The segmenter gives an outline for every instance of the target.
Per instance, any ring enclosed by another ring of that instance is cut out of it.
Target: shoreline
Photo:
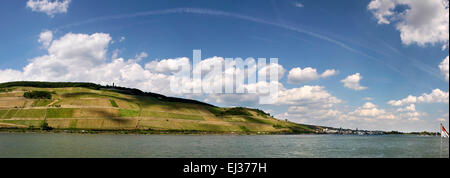
[[[168,130],[165,131],[161,130],[86,130],[81,129],[79,130],[57,129],[50,130],[30,129],[14,129],[0,128],[0,134],[16,133],[37,134],[71,134],[94,135],[212,135],[235,136],[246,136],[266,135],[270,136],[279,135],[331,135],[354,136],[377,136],[400,135],[407,135],[422,136],[439,137],[435,135],[422,135],[414,133],[393,134],[371,135],[344,134],[336,134],[314,133],[299,133],[277,132],[223,132],[201,131],[190,131]]]
[[[308,133],[298,133],[276,132],[223,132],[201,131],[188,131],[168,130],[164,131],[164,130],[159,131],[155,130],[82,130],[84,129],[76,130],[60,129],[48,130],[32,129],[34,130],[28,129],[0,129],[0,133],[18,133],[41,134],[61,134],[59,133],[73,134],[99,135],[107,134],[108,135],[326,135],[328,134]]]
[[[431,135],[416,133],[410,133],[394,134],[390,133],[386,134],[368,135],[348,134],[338,134],[316,133],[305,133],[283,132],[231,132],[209,131],[183,130],[105,130],[73,129],[54,129],[50,130],[32,129],[26,128],[22,129],[16,128],[0,128],[0,134],[6,133],[15,133],[38,134],[71,134],[94,135],[225,135],[234,136],[257,135],[331,135],[354,136],[377,136],[400,135],[413,135],[418,136],[441,137],[436,135]]]

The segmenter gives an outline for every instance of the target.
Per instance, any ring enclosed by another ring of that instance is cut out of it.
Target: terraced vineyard
[[[38,85],[34,82],[0,83],[0,128],[33,129],[39,128],[46,122],[51,128],[64,130],[68,129],[87,130],[140,130],[175,131],[222,132],[226,133],[235,132],[296,133],[314,133],[318,127],[299,124],[278,120],[259,110],[246,108],[222,108],[195,101],[176,98],[171,98],[156,94],[146,93],[136,90],[117,87],[98,87],[94,84],[78,87],[68,87],[62,82],[61,86],[53,87],[56,83],[43,83],[48,85]],[[31,99],[23,97],[25,92],[42,91],[51,93],[51,99]]]

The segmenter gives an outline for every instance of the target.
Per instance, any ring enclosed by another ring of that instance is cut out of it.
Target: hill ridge
[[[114,86],[104,86],[92,83],[74,82],[30,82],[22,81],[16,82],[0,83],[0,128],[8,128],[12,127],[34,129],[43,128],[43,125],[56,129],[115,130],[140,130],[218,132],[259,133],[314,133],[321,127],[301,124],[278,120],[262,110],[242,107],[223,108],[199,101],[179,98],[169,97],[155,93],[145,92],[137,89]]]

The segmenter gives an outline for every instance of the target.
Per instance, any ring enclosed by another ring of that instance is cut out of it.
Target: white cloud
[[[412,104],[408,106],[407,107],[398,109],[397,111],[400,112],[405,112],[410,111],[415,112],[416,110],[416,108],[414,104]]]
[[[21,70],[11,70],[13,69],[0,70],[0,82],[17,81],[23,80],[32,81],[74,81],[93,82],[103,84],[110,84],[114,82],[119,85],[138,88],[147,91],[165,94],[170,94],[169,88],[170,80],[170,76],[151,71],[142,67],[137,61],[147,56],[146,53],[141,53],[136,56],[136,59],[125,60],[122,58],[116,58],[109,61],[107,57],[108,48],[111,43],[112,39],[109,34],[102,33],[88,34],[78,34],[68,33],[60,38],[52,41],[47,48],[48,54],[30,60],[30,63]]]
[[[356,128],[374,130],[383,130],[387,131],[391,130],[410,131],[423,131],[422,129],[427,128],[432,129],[436,127],[435,122],[428,122],[422,118],[428,117],[426,113],[417,112],[415,105],[410,105],[402,109],[396,110],[383,109],[371,102],[367,102],[361,106],[351,109],[352,107],[347,106],[341,107],[341,105],[330,106],[322,105],[302,105],[300,104],[289,107],[289,111],[277,115],[278,118],[287,119],[298,122],[316,125],[323,125],[335,127],[350,128]]]
[[[339,72],[334,69],[329,69],[327,70],[323,73],[321,75],[322,78],[326,78],[332,76],[337,75]]]
[[[20,71],[19,71],[11,69],[6,69],[4,70],[0,69],[0,82],[14,81],[19,80],[24,80],[22,79],[23,73]]]
[[[53,60],[73,65],[85,65],[93,66],[101,63],[106,61],[107,48],[110,43],[112,39],[109,34],[101,33],[96,33],[91,35],[83,34],[78,34],[68,33],[59,39],[53,41],[51,45],[48,49],[49,55],[45,58],[55,58],[51,60]]]
[[[118,51],[114,50],[114,59],[108,59],[107,55],[112,39],[109,34],[102,33],[88,34],[75,34],[69,33],[59,38],[52,37],[46,50],[48,54],[32,59],[28,65],[21,70],[14,70],[10,69],[0,70],[0,82],[23,80],[42,81],[74,81],[93,82],[103,84],[115,83],[122,86],[137,88],[147,91],[170,95],[179,95],[170,91],[170,79],[175,77],[173,74],[183,65],[190,66],[189,58],[164,59],[147,63],[144,67],[136,62],[148,56],[145,52],[136,55],[135,59],[124,60],[118,57]],[[248,84],[244,86],[246,90],[263,86],[278,85],[279,91],[278,107],[289,107],[286,117],[296,121],[304,121],[308,123],[328,124],[328,122],[335,125],[339,122],[346,123],[353,121],[361,122],[365,120],[372,122],[376,120],[394,120],[403,118],[416,119],[424,115],[410,111],[397,113],[377,108],[374,104],[367,104],[352,111],[338,107],[343,101],[329,93],[323,86],[304,86],[299,88],[285,89],[281,83],[275,82],[269,84],[265,82],[259,82],[255,84]],[[258,101],[260,94],[230,94],[216,95],[212,94],[203,97],[209,100],[219,103],[240,103],[244,106],[248,106]],[[211,64],[225,61],[220,57],[212,57],[202,61],[202,63]],[[230,69],[226,69],[223,74],[207,76],[211,79],[226,74],[225,82],[234,81],[229,78]],[[430,100],[428,94],[415,99],[426,101]],[[200,85],[194,81],[185,80],[191,86]],[[198,68],[193,71],[202,70],[208,73],[211,69],[206,68]],[[272,65],[271,69],[281,70],[282,66]],[[334,72],[324,72],[320,77],[325,76]],[[236,74],[245,72],[235,68]],[[353,112],[353,116],[347,113]]]
[[[392,10],[396,5],[394,1],[392,0],[373,0],[369,3],[368,8],[370,11],[371,9],[373,13],[378,20],[378,23],[381,24],[390,24],[390,20],[388,19],[386,19],[390,16],[394,15],[394,13]]]
[[[307,107],[297,106],[293,106],[289,108],[289,111],[278,116],[285,119],[290,119],[288,120],[304,123],[313,123],[319,121],[329,120],[333,120],[343,114],[339,111],[331,108],[319,108]]]
[[[442,76],[443,74],[448,82],[449,80],[449,56],[448,56],[440,63],[439,67],[442,74]]]
[[[276,71],[278,74],[278,80],[281,80],[283,78],[284,74],[287,71],[281,65],[273,63],[271,63],[267,65],[259,70],[258,71],[258,75],[261,76],[265,76],[268,81],[270,79],[270,75],[271,71]]]
[[[288,77],[289,82],[292,83],[301,83],[310,81],[315,80],[317,80],[321,77],[317,74],[317,70],[309,67],[306,68],[302,70],[301,68],[295,68],[290,71]]]
[[[294,3],[295,6],[301,8],[305,6],[301,3],[299,2],[298,2]]]
[[[370,117],[368,118],[388,118],[393,119],[396,117],[390,117],[390,115],[386,115],[387,112],[385,110],[379,109],[378,109],[376,105],[370,102],[366,102],[362,107],[358,107],[355,111],[349,113],[350,116],[356,116],[364,118]]]
[[[383,109],[379,109],[375,104],[368,102],[362,106],[353,111],[341,116],[338,120],[351,121],[355,121],[359,123],[369,123],[373,125],[381,125],[392,124],[397,125],[401,122],[406,123],[413,121],[421,121],[421,117],[426,115],[425,113],[421,113],[416,111],[415,105],[411,105],[405,108],[400,109],[396,111],[391,111]]]
[[[175,73],[179,71],[180,71],[182,66],[190,66],[189,58],[183,57],[184,58],[169,59],[165,59],[158,61],[152,61],[146,64],[145,67],[145,68],[150,70],[154,72],[161,73]]]
[[[291,112],[294,112],[294,107],[296,110],[295,115],[302,115],[303,118],[307,116],[311,118],[314,117],[322,118],[332,113],[336,113],[338,111],[333,109],[336,105],[342,102],[342,101],[325,90],[325,87],[319,86],[304,86],[299,88],[285,89],[281,83],[275,82],[270,83],[266,82],[259,82],[255,84],[249,84],[245,85],[246,90],[257,90],[254,88],[267,88],[271,85],[279,85],[278,99],[275,105],[280,106],[285,106],[289,107]],[[237,104],[235,103],[243,104],[249,106],[258,104],[258,99],[262,96],[266,96],[265,94],[257,93],[255,94],[212,94],[207,97],[209,101],[214,101],[218,103],[227,104]],[[301,111],[305,111],[300,113],[300,108],[305,108]],[[327,112],[329,114],[322,115]]]
[[[282,119],[287,119],[298,122],[307,123],[312,123],[329,119],[334,119],[339,117],[343,113],[335,108],[339,105],[342,101],[325,90],[325,87],[319,86],[304,86],[300,88],[286,89],[280,91],[278,101],[278,105],[289,106],[288,112],[281,114],[276,116]]]
[[[441,89],[435,89],[429,94],[425,93],[418,97],[414,96],[411,95],[404,99],[400,100],[392,100],[387,103],[391,105],[394,106],[402,106],[410,104],[423,103],[448,103],[449,101],[449,92],[445,92],[440,90]]]
[[[291,89],[281,90],[278,95],[278,104],[289,105],[308,104],[312,104],[325,105],[330,106],[341,102],[342,101],[333,96],[328,92],[325,90],[325,87],[319,86],[307,86],[309,85],[299,88],[295,88]]]
[[[360,80],[364,79],[363,78],[360,74],[361,73],[356,73],[356,74],[348,76],[346,79],[342,80],[341,79],[341,83],[343,83],[345,87],[349,88],[353,90],[364,90],[368,88],[360,85]]]
[[[410,120],[419,120],[418,118],[426,115],[425,113],[421,113],[417,111],[416,112],[416,108],[414,104],[411,104],[411,105],[404,107],[406,108],[401,108],[396,111],[398,112],[400,117],[406,118]]]
[[[136,55],[134,60],[138,61],[137,62],[142,60],[143,59],[148,57],[148,54],[145,52],[141,52],[140,54]]]
[[[51,31],[47,30],[45,31],[40,34],[38,42],[42,44],[44,48],[48,48],[53,39],[53,32]]]
[[[117,59],[119,55],[120,51],[119,49],[115,49],[114,51],[113,49],[112,55],[112,59]]]
[[[48,0],[29,0],[26,5],[29,9],[30,7],[32,11],[37,12],[42,12],[47,14],[48,16],[53,17],[54,17],[55,14],[62,13],[67,13],[67,10],[71,1],[72,0],[61,0],[63,1],[55,0],[54,1]]]
[[[386,24],[395,23],[396,29],[400,32],[401,39],[404,44],[409,45],[415,43],[421,46],[428,44],[434,44],[438,43],[444,45],[448,44],[449,38],[449,15],[448,0],[447,1],[447,5],[441,0],[373,0],[369,3],[368,8],[378,20],[378,24]]]
[[[298,67],[296,68],[291,69],[288,75],[288,82],[294,84],[298,84],[311,81],[320,79],[321,78],[325,78],[338,74],[338,73],[335,69],[327,70],[322,74],[318,74],[316,69],[309,67],[302,69]]]

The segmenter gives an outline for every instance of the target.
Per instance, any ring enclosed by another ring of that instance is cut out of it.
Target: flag
[[[447,137],[449,137],[449,133],[448,132],[442,124],[441,125],[441,137],[449,138]]]

